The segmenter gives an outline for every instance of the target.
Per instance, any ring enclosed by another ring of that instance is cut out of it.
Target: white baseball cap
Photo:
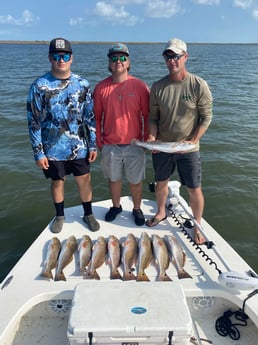
[[[185,42],[179,39],[175,38],[173,39],[171,39],[168,41],[162,54],[164,55],[166,51],[171,50],[169,51],[173,51],[175,54],[179,54],[183,52],[187,52],[187,46]]]

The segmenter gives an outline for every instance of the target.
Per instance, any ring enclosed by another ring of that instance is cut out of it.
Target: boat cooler
[[[75,289],[72,306],[69,318],[67,334],[71,345],[84,344],[110,344],[133,345],[150,344],[189,345],[192,332],[192,322],[190,314],[182,287],[176,282],[128,282],[108,281],[104,282],[94,281],[87,281],[78,285]]]

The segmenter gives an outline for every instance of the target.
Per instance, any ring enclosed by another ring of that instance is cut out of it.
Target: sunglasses
[[[113,61],[113,63],[118,61],[119,60],[121,62],[126,62],[127,61],[127,57],[125,56],[111,56],[110,59],[112,63]]]
[[[184,55],[182,54],[183,55],[176,54],[170,55],[164,54],[164,59],[168,61],[174,60],[177,61]]]
[[[59,62],[61,61],[61,59],[65,62],[66,62],[70,61],[71,57],[71,54],[69,53],[65,54],[61,54],[63,55],[57,54],[52,54],[51,56],[54,61]]]

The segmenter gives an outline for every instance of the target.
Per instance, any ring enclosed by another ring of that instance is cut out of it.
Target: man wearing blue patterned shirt
[[[73,58],[70,42],[62,38],[55,38],[49,44],[49,60],[51,64],[51,71],[34,81],[29,91],[27,103],[27,114],[30,140],[37,165],[43,170],[45,177],[51,179],[51,192],[56,211],[56,216],[50,228],[52,232],[56,233],[61,231],[64,221],[64,189],[65,179],[67,175],[73,174],[77,184],[84,211],[83,219],[91,231],[97,231],[100,227],[92,212],[92,190],[90,178],[90,164],[96,160],[97,156],[96,143],[95,116],[93,110],[93,102],[89,84],[87,80],[71,72],[71,66]]]

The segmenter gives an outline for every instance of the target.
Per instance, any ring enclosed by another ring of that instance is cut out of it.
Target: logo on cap
[[[55,42],[55,48],[60,49],[65,49],[65,40],[61,39],[57,39]]]

